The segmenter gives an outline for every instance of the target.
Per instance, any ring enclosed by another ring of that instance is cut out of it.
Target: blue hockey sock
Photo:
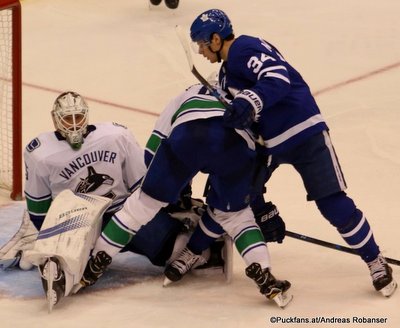
[[[316,203],[321,213],[331,224],[335,226],[343,238],[352,248],[356,250],[365,262],[368,262],[376,258],[379,253],[379,248],[375,241],[369,224],[362,212],[358,209],[356,207],[352,199],[347,196],[344,192],[341,192],[316,201]]]
[[[365,262],[369,262],[373,260],[378,256],[379,252],[379,248],[374,239],[372,231],[368,222],[366,218],[360,210],[356,209],[355,215],[351,220],[351,224],[344,228],[338,230],[342,237],[352,248],[356,250]]]

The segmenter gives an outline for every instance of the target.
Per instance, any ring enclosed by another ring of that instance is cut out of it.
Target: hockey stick
[[[199,73],[193,62],[192,52],[190,48],[190,44],[181,25],[176,25],[176,33],[178,37],[185,52],[191,73],[195,76],[202,85],[206,87],[208,91],[222,103],[226,109],[230,110],[230,106],[227,102],[209,82]]]
[[[203,86],[205,86],[210,93],[212,95],[224,106],[226,111],[230,111],[232,110],[231,106],[225,99],[198,71],[194,64],[193,60],[192,53],[189,42],[181,25],[176,25],[176,33],[178,37],[185,52],[189,66],[191,72]],[[248,129],[245,129],[248,135],[250,135],[254,140],[256,142],[263,146],[265,145],[265,143],[261,136],[255,136],[253,132]]]
[[[340,251],[355,255],[359,255],[358,254],[354,249],[344,246],[337,244],[332,243],[311,237],[307,236],[297,233],[289,231],[286,231],[286,236],[287,236],[307,242],[315,244]],[[391,264],[395,265],[400,266],[400,260],[398,260],[391,258],[385,257],[386,261]]]

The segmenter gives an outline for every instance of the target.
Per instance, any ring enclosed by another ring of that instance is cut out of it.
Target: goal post
[[[0,0],[0,188],[9,190],[11,198],[17,200],[22,199],[22,91],[21,52],[21,6],[19,1],[13,0]]]

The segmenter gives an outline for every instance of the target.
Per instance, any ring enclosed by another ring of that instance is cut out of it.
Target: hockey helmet
[[[212,9],[204,12],[197,17],[192,24],[190,30],[190,35],[193,42],[199,42],[203,41],[209,43],[213,34],[216,33],[223,39],[227,38],[229,35],[233,34],[233,30],[231,22],[229,18],[222,10],[216,9]]]
[[[61,94],[57,97],[54,103],[52,112],[51,112],[55,128],[67,141],[73,149],[79,149],[82,145],[84,136],[87,132],[88,120],[88,107],[84,99],[76,92],[69,91]]]

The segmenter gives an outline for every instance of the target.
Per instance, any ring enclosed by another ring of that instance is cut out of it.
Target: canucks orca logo
[[[75,190],[75,192],[80,193],[88,193],[93,191],[100,187],[100,186],[104,184],[108,185],[112,185],[114,181],[114,179],[108,175],[107,174],[97,173],[93,167],[92,166],[88,166],[88,175],[85,179],[81,179],[81,181],[78,185]]]

